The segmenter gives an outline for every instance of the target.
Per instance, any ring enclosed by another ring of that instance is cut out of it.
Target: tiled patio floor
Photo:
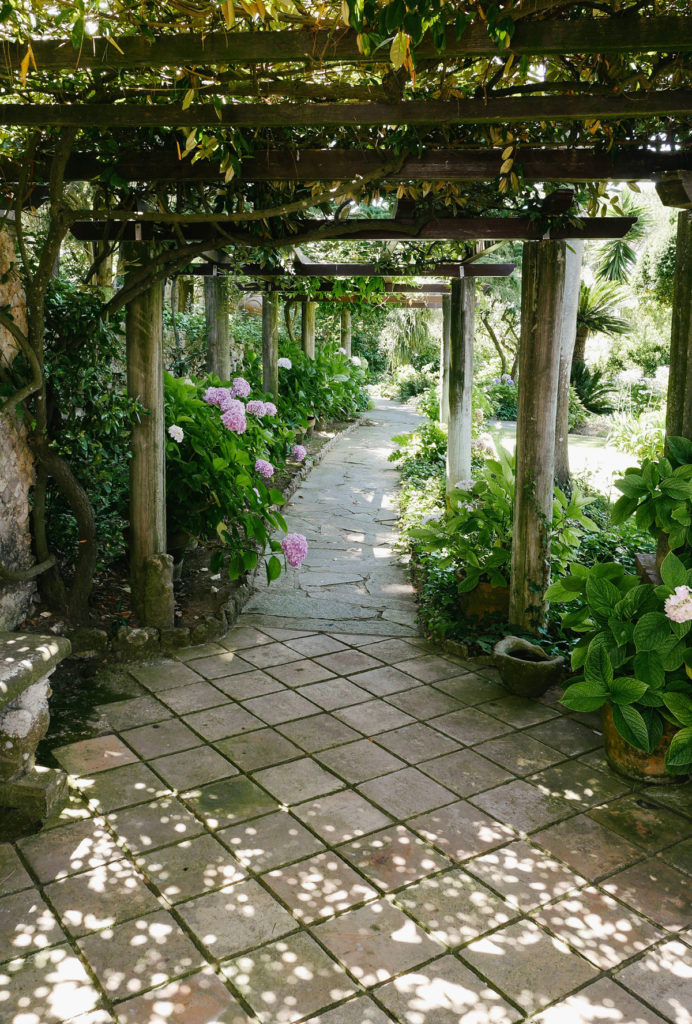
[[[375,585],[370,578],[374,551],[391,545],[391,521],[376,521],[396,483],[386,460],[388,437],[406,424],[402,412],[375,413],[378,428],[362,428],[344,440],[313,474],[294,505],[293,524],[306,523],[305,496],[311,491],[311,554],[303,570],[277,591],[260,591],[253,608],[220,643],[183,651],[171,661],[131,668],[143,695],[107,707],[113,732],[56,752],[74,779],[74,803],[41,833],[0,849],[0,1019],[3,1024],[392,1024],[503,1024],[528,1020],[548,1024],[688,1024],[692,1019],[691,903],[692,795],[689,787],[634,788],[607,770],[591,719],[564,713],[552,695],[537,703],[505,694],[492,672],[428,647],[405,622],[412,603],[402,571],[387,554]],[[347,479],[351,457],[370,450],[352,494],[372,493],[369,527],[360,510],[362,540],[333,545],[334,517],[319,510],[319,494],[329,500],[336,465]],[[360,606],[347,587],[364,590],[380,588],[374,617],[351,616]],[[298,615],[277,616],[281,597]]]

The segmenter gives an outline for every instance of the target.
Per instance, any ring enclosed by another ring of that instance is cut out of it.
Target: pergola
[[[421,288],[409,303],[443,302],[445,341],[443,391],[449,422],[448,484],[470,476],[475,277],[504,272],[475,260],[484,242],[523,241],[517,473],[511,582],[511,622],[532,629],[543,618],[556,445],[566,440],[566,405],[583,239],[624,237],[634,220],[623,215],[604,216],[608,181],[654,180],[664,203],[680,208],[667,431],[692,437],[692,85],[688,55],[692,49],[692,17],[674,0],[650,16],[647,4],[584,6],[525,0],[479,9],[454,25],[440,13],[427,33],[405,17],[421,5],[347,4],[349,25],[289,17],[279,6],[269,15],[263,4],[221,5],[201,31],[177,32],[174,14],[151,31],[62,38],[54,27],[44,38],[8,40],[2,45],[0,123],[27,140],[24,152],[4,155],[0,168],[18,221],[25,207],[47,203],[49,226],[38,272],[28,288],[29,347],[41,362],[42,289],[67,231],[106,252],[118,246],[129,269],[109,308],[127,307],[128,389],[152,412],[134,429],[131,507],[131,563],[135,606],[144,624],[148,622],[144,580],[165,544],[165,505],[161,280],[184,273],[208,275],[220,283],[227,272],[263,282],[264,390],[276,393],[278,288],[285,277],[253,263],[256,250],[280,252],[315,242],[465,243],[469,259],[398,272],[445,279],[444,291]],[[292,278],[315,277],[318,291],[303,305],[303,346],[314,353],[314,300],[332,298],[331,279],[342,276],[386,276],[385,298],[399,301],[395,262],[393,266],[301,263],[291,266]],[[363,203],[377,193],[405,197],[393,217],[362,216]],[[92,204],[68,196],[71,182],[91,182]],[[42,387],[39,364],[27,394],[37,393],[40,414]],[[342,327],[347,349],[349,306],[355,296],[346,294]],[[582,185],[578,195],[558,184]],[[37,544],[39,563],[49,552]]]

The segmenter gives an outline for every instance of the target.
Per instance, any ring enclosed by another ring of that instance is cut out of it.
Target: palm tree
[[[623,318],[616,315],[614,311],[623,299],[623,294],[620,288],[608,283],[595,284],[591,286],[581,283],[578,312],[576,339],[572,364],[585,362],[585,347],[589,334],[601,333],[611,336],[627,334],[632,329],[631,324]]]
[[[626,193],[619,204],[624,215],[636,217],[637,221],[623,238],[609,240],[599,249],[596,276],[598,280],[615,284],[626,284],[637,259],[637,254],[633,244],[641,241],[648,235],[651,224],[651,218],[647,210],[633,201]]]

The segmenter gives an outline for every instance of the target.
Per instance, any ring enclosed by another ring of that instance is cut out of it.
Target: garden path
[[[411,593],[391,551],[396,473],[386,459],[392,434],[411,425],[410,412],[382,402],[366,424],[340,440],[293,499],[289,521],[312,541],[306,566],[277,589],[259,589],[247,611],[221,642],[181,651],[176,658],[130,668],[142,694],[105,708],[112,731],[55,752],[74,778],[72,804],[41,833],[0,849],[0,1013],[3,1024],[393,1024],[502,1024],[532,1020],[546,1024],[690,1024],[690,854],[692,847],[692,797],[689,788],[634,789],[608,771],[591,717],[566,714],[552,693],[537,703],[507,696],[490,670],[428,647],[413,630]]]

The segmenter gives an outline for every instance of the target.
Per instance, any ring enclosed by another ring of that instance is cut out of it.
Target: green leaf
[[[269,497],[272,504],[281,505],[285,504],[286,500],[282,492],[274,488],[269,488]]]
[[[666,441],[666,446],[669,453],[673,459],[677,464],[688,464],[692,463],[692,441],[687,438],[678,436],[667,436]]]
[[[692,765],[692,727],[686,727],[674,735],[666,757],[666,768],[677,774],[681,773],[680,769],[689,772]]]
[[[584,665],[588,651],[588,641],[581,639],[572,651],[571,660],[571,668],[576,671]]]
[[[646,693],[648,686],[645,682],[629,677],[618,677],[613,680],[609,687],[611,697],[615,704],[626,705],[631,704],[637,701]]]
[[[635,512],[638,502],[636,498],[632,498],[624,496],[616,501],[611,510],[611,522],[615,525],[619,525],[623,523]]]
[[[636,498],[643,497],[648,491],[646,483],[640,474],[633,472],[627,474],[622,478],[615,482],[616,487],[627,497],[632,498]]]
[[[671,551],[664,559],[660,569],[660,573],[663,581],[671,590],[686,584],[687,574],[685,567],[680,559]]]
[[[612,615],[608,620],[608,625],[618,645],[625,646],[632,638],[634,627],[631,622],[625,622]]]
[[[611,661],[605,646],[599,642],[596,646],[592,640],[585,660],[584,675],[586,682],[597,684],[607,690],[613,679],[613,669]]]
[[[664,704],[683,726],[692,726],[692,697],[683,693],[670,692],[662,695]]]
[[[637,651],[650,651],[658,649],[671,635],[670,624],[666,616],[659,612],[648,612],[642,616],[636,624],[633,633],[633,638]]]
[[[582,712],[588,712],[597,710],[605,704],[609,697],[609,693],[606,687],[584,681],[580,683],[574,683],[566,689],[560,703],[571,710]]]
[[[671,636],[670,641],[659,650],[665,672],[673,672],[680,668],[684,661],[687,644],[683,641],[675,642],[675,637]]]
[[[279,577],[281,573],[281,561],[274,555],[272,555],[267,562],[266,565],[267,576],[268,582],[271,582]]]
[[[617,730],[624,739],[634,747],[649,753],[649,735],[645,720],[639,711],[629,705],[620,706],[613,704],[612,709],[613,721]]]
[[[245,571],[250,571],[255,569],[258,563],[258,554],[254,551],[248,551],[243,553],[243,562]]]
[[[547,590],[545,596],[549,602],[559,603],[572,601],[576,599],[577,593],[570,591],[564,584],[564,580],[556,580]]]
[[[638,653],[634,658],[633,663],[634,672],[637,678],[646,682],[655,689],[662,687],[665,682],[665,673],[662,659],[660,655],[657,651],[647,651]]]

